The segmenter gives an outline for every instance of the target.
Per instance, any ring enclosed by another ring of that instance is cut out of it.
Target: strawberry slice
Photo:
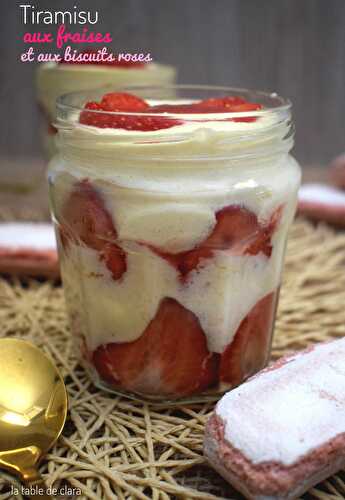
[[[261,252],[265,254],[267,257],[271,257],[272,249],[271,239],[282,216],[283,206],[281,205],[274,211],[270,218],[269,222],[265,225],[261,226],[261,228],[257,236],[247,247],[245,253],[252,255],[256,255]]]
[[[119,279],[126,270],[126,256],[124,251],[117,245],[113,242],[118,237],[111,217],[104,205],[102,198],[98,192],[87,179],[76,184],[63,208],[61,222],[60,231],[61,241],[65,248],[68,248],[68,242],[72,240],[77,243],[82,242],[87,246],[99,252],[100,258],[112,273],[114,280]]]
[[[180,113],[216,113],[237,112],[254,111],[262,108],[261,104],[247,102],[242,97],[224,97],[222,98],[212,98],[188,104],[165,104],[152,106],[149,108],[149,112],[159,112],[161,113],[166,112],[179,114]]]
[[[258,371],[266,365],[271,341],[273,324],[279,291],[267,295],[256,304],[242,321],[238,329],[232,342],[230,343],[221,356],[220,367],[220,381],[236,386],[244,380]]]
[[[148,109],[149,105],[142,99],[134,95],[127,93],[120,93],[112,92],[104,95],[100,103],[100,108],[105,111],[111,111],[116,112],[120,111],[135,112],[142,112]]]
[[[116,234],[110,214],[106,210],[103,202],[99,194],[87,178],[80,182],[76,183],[63,209],[62,218],[63,225],[71,231],[69,232],[89,247],[99,251],[103,249],[105,242],[116,238]]]
[[[151,106],[148,111],[151,113],[173,113],[178,114],[187,113],[185,114],[192,113],[200,113],[205,112],[199,107],[199,103],[193,103],[189,104],[164,104]],[[208,112],[210,111],[205,111]]]
[[[221,98],[212,98],[199,102],[200,109],[203,109],[203,112],[207,112],[204,110],[209,107],[210,111],[208,112],[229,112],[233,113],[240,112],[247,112],[254,111],[262,109],[262,105],[258,103],[251,103],[240,97],[225,97]],[[256,121],[256,117],[240,117],[238,118],[234,118],[229,121],[237,122],[251,122]]]
[[[124,250],[117,245],[113,243],[106,243],[101,251],[100,255],[100,259],[105,262],[106,266],[112,274],[114,280],[120,279],[125,272],[127,268],[126,259],[126,254]]]
[[[227,96],[229,97],[215,98],[211,98],[203,100],[198,103],[201,108],[206,109],[208,108],[212,110],[217,109],[219,113],[219,111],[227,112],[228,111],[233,111],[234,106],[242,105],[248,103],[242,97],[236,96]]]
[[[230,111],[235,112],[247,112],[254,111],[262,109],[262,107],[260,104],[250,103],[244,103],[244,104],[233,106],[232,110]],[[252,117],[245,117],[233,118],[232,121],[237,122],[252,122],[256,121],[257,118],[254,116],[250,116]]]
[[[88,113],[82,112],[80,116],[80,123],[94,126],[100,128],[107,128],[122,129],[130,131],[155,131],[170,128],[182,124],[183,122],[174,119],[157,116],[158,117],[148,116],[114,115],[114,116],[103,113],[93,113],[91,120]]]
[[[243,207],[238,205],[231,205],[226,207],[225,207],[216,213],[216,225],[211,234],[205,241],[203,244],[206,248],[210,248],[213,250],[235,249],[241,254],[248,242],[256,238],[258,233],[260,230],[260,226],[257,217],[254,213]]]
[[[111,128],[120,119],[106,113],[101,113],[101,111],[114,112],[122,111],[127,112],[143,112],[148,108],[148,104],[140,98],[134,95],[126,93],[117,93],[114,92],[105,94],[100,102],[92,101],[86,103],[79,119],[80,123],[98,127],[101,128]],[[124,115],[127,119],[127,124],[131,118],[133,122],[133,117],[127,117]]]
[[[183,123],[175,119],[158,116],[128,115],[102,113],[102,111],[115,112],[121,111],[143,113],[149,109],[148,104],[143,100],[133,95],[124,93],[110,93],[104,95],[100,103],[93,101],[85,103],[84,109],[80,114],[79,119],[79,123],[100,128],[117,128],[132,131],[153,131],[170,128]]]
[[[276,210],[267,224],[260,224],[255,214],[247,209],[238,205],[231,205],[219,210],[216,214],[216,224],[210,235],[199,245],[193,249],[175,254],[170,253],[148,244],[150,249],[158,255],[165,259],[179,271],[184,281],[189,273],[207,259],[212,258],[216,250],[228,251],[235,255],[246,255],[244,254],[256,255],[261,252],[269,258],[272,252],[271,239],[272,235],[275,230],[281,215],[282,207]]]
[[[113,343],[100,346],[93,354],[93,362],[101,377],[109,383],[117,385],[127,390],[149,394],[157,394],[175,397],[185,396],[204,390],[216,382],[219,355],[211,354],[208,350],[205,335],[196,316],[174,299],[166,298],[161,301],[156,314],[143,333],[137,340],[127,343]]]
[[[47,131],[48,135],[52,136],[53,135],[57,134],[58,130],[57,129],[52,123],[48,123],[47,127]]]
[[[79,120],[80,123],[101,128],[105,128],[108,127],[109,117],[106,113],[101,113],[102,109],[100,103],[93,101],[85,103],[84,110],[80,113]]]

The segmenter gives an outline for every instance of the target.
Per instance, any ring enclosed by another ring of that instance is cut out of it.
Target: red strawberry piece
[[[199,113],[208,112],[210,111],[205,111],[199,107],[199,103],[192,103],[190,104],[164,104],[152,106],[149,108],[148,112],[153,113],[173,113],[177,114],[184,113],[188,114],[189,113]]]
[[[63,208],[62,219],[62,224],[69,229],[71,234],[76,238],[80,240],[86,245],[91,248],[100,251],[104,248],[104,244],[108,241],[116,238],[116,234],[110,214],[106,210],[102,199],[98,192],[87,179],[76,183],[66,203]]]
[[[135,112],[142,112],[146,110],[149,106],[144,100],[134,95],[126,93],[120,93],[112,92],[104,95],[100,103],[100,107],[105,111],[111,111],[116,112],[120,111]]]
[[[212,98],[197,102],[186,104],[163,104],[150,107],[148,111],[160,113],[166,112],[179,114],[180,113],[215,113],[238,112],[253,111],[263,108],[260,104],[246,102],[242,97],[224,97],[222,98]],[[252,121],[253,117],[242,118],[234,119],[234,121]]]
[[[111,93],[104,95],[100,103],[96,102],[90,102],[86,103],[84,110],[80,113],[79,122],[86,125],[94,126],[100,128],[116,128],[134,131],[152,131],[170,128],[183,123],[175,119],[158,116],[150,116],[103,113],[100,111],[122,111],[142,113],[148,109],[147,103],[134,95],[128,94]]]
[[[152,106],[150,107],[149,112],[156,112],[163,113],[161,112],[174,113],[208,113],[224,111],[222,102],[218,99],[212,99],[205,101],[201,101],[189,103],[173,104],[164,104]]]
[[[262,109],[262,105],[258,103],[251,103],[240,97],[226,97],[217,99],[213,98],[207,100],[200,103],[203,107],[208,107],[214,111],[211,112],[217,112],[214,110],[218,109],[218,112],[232,112],[230,113],[256,111]],[[240,117],[231,119],[231,121],[238,122],[251,122],[256,120],[256,117]]]
[[[231,111],[234,112],[247,112],[256,111],[262,109],[262,107],[260,104],[250,103],[246,103],[244,104],[233,106],[233,107]],[[251,122],[256,121],[256,117],[254,116],[246,117],[233,118],[232,121],[237,122]]]
[[[221,250],[233,248],[244,247],[248,241],[256,237],[259,227],[257,216],[252,212],[245,208],[237,205],[232,205],[225,207],[216,213],[216,225],[210,236],[206,240],[203,244],[206,248],[210,248],[214,250]]]
[[[245,248],[249,241],[255,238],[259,230],[259,225],[256,215],[244,208],[239,206],[229,206],[222,209],[216,213],[216,224],[212,232],[206,240],[198,247],[179,256],[178,268],[183,277],[196,267],[203,259],[212,257],[215,250],[231,250],[235,253],[240,254],[244,252]]]
[[[90,101],[86,103],[84,107],[86,109],[97,111],[102,111],[103,109],[100,103],[94,101]]]
[[[151,251],[155,253],[170,263],[174,267],[178,270],[181,276],[183,282],[187,277],[189,272],[198,267],[201,262],[206,259],[212,258],[213,254],[212,249],[208,248],[204,248],[203,244],[199,246],[192,250],[188,251],[182,252],[175,254],[164,251],[152,245],[146,245],[144,242],[143,244],[149,247]]]
[[[101,104],[94,101],[90,101],[85,104],[84,109],[80,114],[79,121],[82,124],[104,128],[108,126],[107,124],[109,121],[109,116],[105,113],[101,113],[102,109]]]
[[[101,128],[106,128],[123,129],[131,131],[153,131],[170,128],[181,124],[184,122],[177,120],[159,116],[155,117],[153,116],[119,115],[107,115],[104,113],[92,113],[93,117],[89,117],[90,113],[82,112],[80,116],[80,123]]]
[[[261,226],[260,230],[256,237],[247,247],[245,253],[252,255],[256,255],[261,252],[265,254],[267,257],[271,257],[272,249],[271,239],[282,216],[283,206],[280,206],[275,210],[270,218],[269,222],[265,225]]]
[[[149,113],[151,116],[112,115],[82,111],[79,118],[80,123],[101,128],[118,128],[127,130],[146,131],[151,131],[170,128],[183,123],[182,121],[169,117],[155,116],[151,114],[160,113],[169,113],[174,114],[189,113],[213,113],[236,112],[254,111],[262,108],[261,104],[249,103],[239,97],[233,97],[213,98],[193,103],[185,104],[165,104],[153,106],[149,106],[145,101],[134,95],[126,93],[109,93],[104,95],[100,103],[94,102],[90,102],[85,105],[85,110],[97,111],[120,112],[118,111],[128,112]],[[256,117],[243,117],[230,119],[234,121],[242,121],[246,122],[254,121]]]
[[[97,102],[93,101],[90,101],[86,103],[84,107],[85,107],[85,109],[95,110],[97,111],[101,111],[103,110],[101,104]]]
[[[211,98],[203,100],[198,103],[200,107],[205,109],[209,108],[213,110],[218,109],[218,112],[221,111],[225,112],[232,111],[232,108],[237,105],[242,105],[247,102],[241,97],[235,96],[229,97],[215,98]]]
[[[116,280],[121,278],[127,268],[126,261],[126,254],[124,250],[123,250],[117,245],[113,243],[106,243],[103,248],[101,252],[101,258],[105,263],[107,267],[111,272],[114,279]]]
[[[88,180],[84,180],[76,184],[65,205],[62,212],[60,234],[63,245],[68,249],[68,241],[71,239],[77,242],[82,242],[87,246],[99,252],[100,258],[112,273],[114,279],[119,279],[126,270],[126,256],[124,251],[114,243],[117,237],[116,231],[114,227],[112,219],[105,206],[101,196]]]
[[[196,316],[173,298],[165,298],[161,302],[155,316],[148,325],[144,332],[137,340],[127,343],[112,343],[100,346],[93,354],[93,362],[101,377],[109,383],[117,385],[127,390],[149,394],[157,394],[175,397],[186,396],[203,390],[215,383],[217,379],[218,355],[212,354],[208,351],[205,335]]]
[[[163,117],[145,116],[127,116],[123,115],[114,117],[112,128],[120,128],[128,130],[143,131],[154,131],[163,129],[167,129],[181,124],[184,122],[177,120]]]
[[[47,127],[47,131],[49,135],[55,135],[57,133],[57,129],[52,123],[48,123]]]
[[[273,325],[279,291],[267,295],[256,304],[242,321],[238,329],[232,342],[230,343],[221,356],[220,367],[220,381],[229,384],[233,387],[239,384],[245,379],[257,372],[266,365],[268,358],[271,341]]]
[[[212,258],[213,254],[212,249],[202,246],[196,249],[179,254],[177,258],[173,257],[172,261],[180,273],[183,279],[187,278],[188,273],[199,266],[200,263],[206,259]]]
[[[207,259],[212,258],[216,250],[228,251],[235,255],[246,255],[244,254],[256,255],[261,252],[270,258],[272,249],[271,242],[271,238],[274,231],[279,220],[282,208],[279,208],[272,216],[267,224],[260,224],[255,214],[247,209],[238,205],[230,205],[222,209],[216,213],[216,224],[211,233],[201,244],[191,250],[174,254],[163,251],[153,246],[149,246],[152,251],[164,258],[179,271],[183,279],[187,278],[188,273],[199,266]]]
[[[175,114],[184,113],[219,113],[220,111],[219,106],[203,106],[203,102],[202,101],[196,102],[188,104],[160,104],[155,106],[151,106],[148,111],[151,113],[177,113]]]
[[[200,109],[210,108],[210,112],[229,112],[233,113],[240,112],[247,112],[254,111],[262,109],[262,105],[257,103],[251,103],[240,97],[225,97],[221,98],[211,98],[207,100],[199,102]],[[256,117],[240,117],[231,119],[231,121],[240,122],[251,122],[256,120]]]

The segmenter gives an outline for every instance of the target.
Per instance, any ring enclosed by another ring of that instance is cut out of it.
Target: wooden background
[[[110,31],[114,36],[114,50],[141,51],[151,52],[155,60],[168,62],[179,67],[179,82],[188,83],[220,84],[276,91],[292,100],[297,130],[295,156],[303,163],[322,164],[345,149],[345,0],[96,0],[38,0],[30,2],[39,10],[51,9],[64,10],[78,5],[80,9],[98,9],[101,20],[98,31]],[[40,155],[39,118],[34,99],[34,64],[18,63],[18,57],[25,47],[21,39],[25,30],[20,15],[19,4],[28,2],[13,0],[2,0],[0,18],[0,97],[1,109],[0,132],[0,153],[2,158]]]

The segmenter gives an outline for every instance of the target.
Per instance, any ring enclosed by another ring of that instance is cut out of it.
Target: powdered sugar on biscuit
[[[326,442],[345,432],[345,338],[325,344],[317,345],[314,349],[296,355],[275,370],[266,370],[246,383],[225,395],[217,405],[216,414],[223,420],[225,427],[225,439],[255,464],[266,462],[277,462],[286,465],[291,465],[313,450],[321,446]]]

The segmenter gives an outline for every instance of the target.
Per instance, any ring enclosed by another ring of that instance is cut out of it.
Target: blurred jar
[[[176,97],[173,101],[156,89],[142,89],[139,95],[160,108],[129,117],[121,113],[106,113],[83,109],[84,102],[100,100],[102,94],[70,95],[59,100],[57,125],[59,152],[50,163],[49,176],[52,209],[58,239],[61,268],[73,334],[79,341],[82,356],[96,385],[117,391],[126,391],[153,398],[183,398],[232,388],[263,367],[269,357],[288,229],[295,213],[297,193],[300,181],[300,169],[289,153],[293,143],[290,104],[276,95],[222,88],[181,87],[174,90]],[[180,104],[217,97],[225,94],[236,101],[240,95],[248,101],[261,103],[264,108],[249,112],[181,113]],[[124,122],[145,124],[153,130],[121,129]]]

